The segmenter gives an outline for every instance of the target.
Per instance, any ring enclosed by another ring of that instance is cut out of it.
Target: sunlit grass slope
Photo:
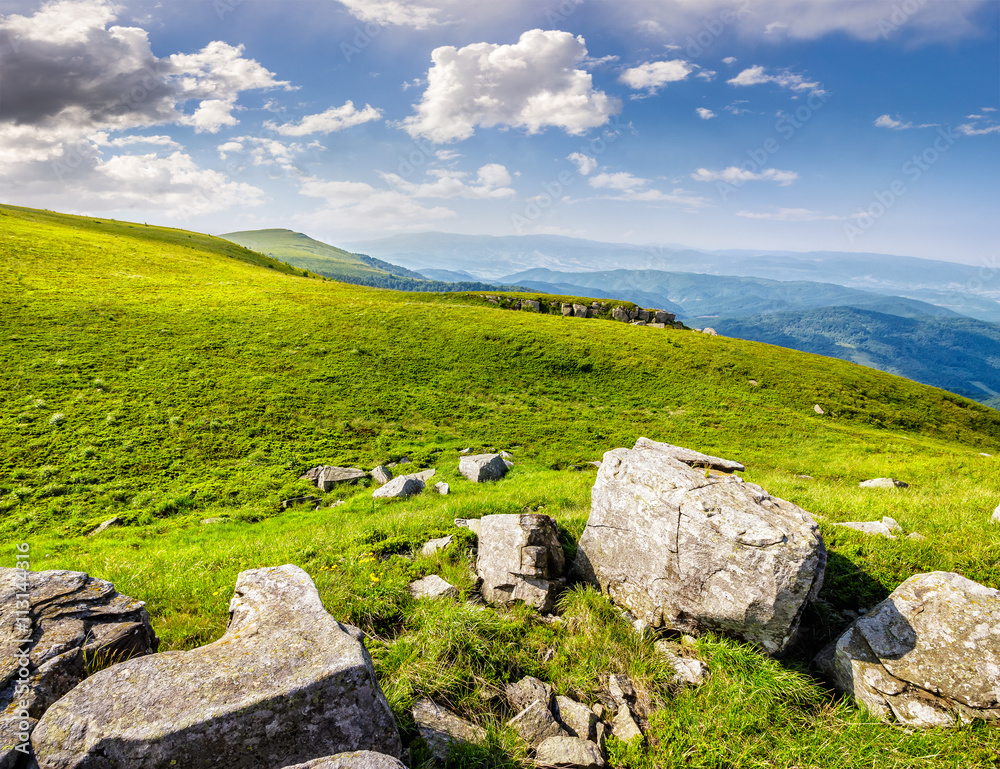
[[[1000,730],[975,727],[916,735],[878,724],[848,702],[836,700],[803,666],[813,649],[843,627],[843,610],[869,607],[912,573],[945,568],[1000,588],[1000,528],[988,523],[1000,491],[995,455],[1000,453],[1000,413],[948,393],[850,364],[750,342],[492,308],[474,295],[403,294],[317,280],[220,239],[169,230],[3,207],[0,213],[0,564],[12,564],[14,542],[30,542],[34,568],[71,568],[113,580],[122,592],[146,600],[165,648],[189,648],[221,635],[236,574],[243,568],[293,562],[312,574],[331,613],[365,628],[385,689],[408,737],[414,734],[406,712],[415,697],[430,695],[492,728],[490,746],[464,757],[470,767],[516,763],[527,754],[508,730],[490,688],[530,672],[583,699],[596,697],[608,672],[629,672],[655,710],[645,747],[611,744],[618,765],[641,767],[996,767]],[[546,625],[528,611],[479,611],[461,604],[416,604],[404,587],[412,577],[437,572],[469,591],[469,536],[443,555],[408,560],[408,553],[427,538],[452,531],[452,518],[535,510],[557,518],[568,554],[585,525],[594,470],[586,462],[641,435],[743,460],[747,478],[817,514],[832,554],[822,604],[810,615],[806,646],[791,661],[775,662],[724,639],[703,639],[696,651],[711,664],[711,684],[693,692],[675,691],[649,640],[639,639],[597,593],[579,589],[566,594],[562,623]],[[371,466],[404,456],[419,466],[436,466],[454,493],[375,505],[367,488],[335,489],[322,502],[346,501],[337,508],[280,510],[281,499],[316,491],[298,476],[314,463]],[[473,486],[458,475],[456,448],[512,449],[516,468],[498,485]],[[887,515],[927,541],[870,539],[830,524]],[[909,481],[910,490],[862,492],[857,481],[886,474]],[[116,514],[127,524],[92,538],[82,534]]]

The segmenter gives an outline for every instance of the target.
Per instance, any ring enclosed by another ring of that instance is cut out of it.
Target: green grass
[[[529,673],[553,682],[557,690],[593,703],[611,672],[629,672],[649,709],[650,736],[644,747],[610,744],[617,765],[636,767],[997,767],[1000,730],[977,727],[914,734],[878,723],[850,703],[836,698],[805,667],[811,651],[843,627],[845,610],[871,606],[911,574],[940,567],[1000,588],[1000,528],[988,523],[1000,495],[996,457],[1000,452],[1000,413],[959,397],[854,365],[750,342],[493,308],[474,295],[402,294],[301,277],[301,272],[213,237],[0,206],[0,496],[0,565],[13,564],[15,542],[30,542],[33,568],[87,570],[146,602],[165,649],[191,648],[221,636],[236,575],[245,568],[295,562],[312,575],[331,614],[364,628],[385,690],[408,739],[415,735],[407,711],[414,698],[429,695],[490,728],[489,745],[454,758],[462,766],[512,766],[525,762],[526,750],[508,730],[496,687]],[[646,639],[638,638],[599,594],[574,588],[563,597],[561,623],[544,623],[532,612],[413,602],[405,585],[422,574],[439,573],[467,592],[472,588],[469,535],[434,557],[406,557],[426,539],[453,531],[452,519],[507,512],[542,511],[556,518],[569,555],[586,522],[594,470],[585,463],[642,435],[745,461],[748,479],[816,514],[832,555],[821,603],[810,614],[805,648],[783,663],[766,659],[727,639],[701,638],[694,651],[710,665],[711,681],[699,690],[677,690]],[[363,486],[320,495],[336,508],[279,510],[281,499],[316,491],[298,476],[314,463],[372,466],[406,456],[437,469],[454,493],[376,504]],[[458,476],[456,448],[512,449],[517,465],[502,483],[476,487]],[[926,542],[877,540],[830,524],[887,515],[928,538]],[[909,481],[906,491],[859,490],[857,481],[886,474]],[[128,524],[88,539],[82,534],[115,514]]]

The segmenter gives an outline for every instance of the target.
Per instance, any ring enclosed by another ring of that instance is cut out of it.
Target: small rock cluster
[[[595,300],[589,304],[571,303],[550,304],[546,302],[535,300],[519,299],[502,295],[481,294],[478,298],[505,309],[560,314],[565,317],[588,318],[609,318],[615,321],[663,328],[668,327],[683,328],[683,324],[676,322],[674,313],[670,313],[660,309],[645,309],[635,306],[631,307]]]

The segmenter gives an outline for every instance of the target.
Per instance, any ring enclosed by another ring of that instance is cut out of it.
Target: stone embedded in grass
[[[500,480],[506,475],[508,468],[507,464],[499,454],[481,454],[464,456],[460,459],[459,468],[460,473],[469,480],[475,483]]]
[[[592,491],[592,510],[580,540],[574,569],[582,579],[601,588],[615,602],[655,628],[666,626],[688,631],[711,630],[735,636],[774,654],[784,651],[795,637],[805,606],[821,589],[827,554],[814,518],[800,508],[734,476],[718,474],[698,467],[718,459],[678,454],[678,448],[641,439],[634,449],[617,449],[606,453]]]
[[[479,523],[476,570],[483,583],[481,589],[484,598],[488,603],[503,604],[521,601],[545,613],[552,610],[557,592],[565,583],[563,577],[565,562],[555,522],[550,516],[538,514],[503,514],[483,516]]]
[[[611,725],[612,734],[618,739],[626,742],[638,737],[642,739],[642,733],[632,716],[628,707],[623,705],[619,709]]]
[[[889,539],[896,539],[891,528],[881,521],[872,521],[868,522],[851,522],[833,523],[834,526],[852,529],[868,534],[876,535],[880,535]]]
[[[531,676],[526,676],[516,682],[507,684],[504,691],[505,696],[512,712],[519,712],[525,709],[533,702],[537,700],[542,702],[546,708],[550,707],[553,694],[553,690],[551,685]]]
[[[994,511],[992,515],[991,519],[993,523],[1000,523],[1000,505]]]
[[[385,754],[372,751],[354,751],[333,756],[315,759],[307,762],[284,767],[283,769],[407,769],[397,758]]]
[[[547,706],[540,700],[536,700],[507,722],[507,726],[514,729],[522,739],[535,748],[548,738],[558,736],[567,736],[566,732],[556,720]]]
[[[373,498],[405,498],[422,492],[425,488],[425,484],[423,480],[410,476],[399,476],[390,481],[372,493]]]
[[[554,715],[569,735],[585,740],[592,740],[596,738],[595,731],[598,717],[585,705],[565,696],[559,695],[555,699]]]
[[[453,746],[457,745],[482,743],[486,738],[485,730],[458,716],[449,710],[428,699],[424,698],[414,704],[411,711],[417,730],[428,746],[434,758],[441,763],[445,763]]]
[[[436,599],[439,598],[459,598],[459,590],[438,575],[429,575],[409,584],[408,589],[412,596],[417,599],[424,598]]]
[[[13,716],[25,711],[28,718],[36,719],[95,669],[155,651],[159,644],[143,602],[118,593],[112,583],[90,577],[85,573],[59,570],[36,572],[0,567],[0,730],[0,741],[9,737],[6,729],[21,722]],[[29,614],[20,613],[22,601],[27,601]],[[6,746],[5,741],[0,747],[0,758]],[[20,670],[28,671],[23,679]]]
[[[90,532],[89,532],[87,536],[93,536],[102,533],[112,527],[120,526],[125,524],[125,520],[118,516],[115,516],[105,521]]]
[[[372,470],[370,474],[373,479],[381,486],[384,485],[393,479],[392,471],[383,465],[379,465]]]
[[[556,767],[570,769],[601,769],[606,765],[600,749],[594,742],[575,737],[554,736],[545,740],[538,746],[535,759],[536,766],[545,767]]]
[[[900,488],[902,489],[909,488],[909,484],[897,479],[891,478],[877,478],[863,481],[859,483],[859,488],[870,488],[887,489]]]
[[[301,568],[287,565],[243,571],[237,579],[227,631],[218,641],[190,651],[176,651],[129,660],[90,676],[47,711],[34,731],[33,744],[40,769],[68,769],[111,766],[174,769],[201,765],[209,755],[215,765],[236,769],[284,766],[354,750],[372,750],[398,757],[402,748],[392,713],[376,679],[372,662],[360,639],[326,612],[313,582]]]
[[[437,551],[446,549],[453,541],[453,536],[449,535],[448,536],[430,540],[423,545],[419,554],[426,556],[431,555]]]
[[[674,653],[667,641],[659,640],[654,643],[654,647],[667,661],[675,670],[677,681],[694,686],[701,685],[708,677],[708,667],[699,660],[687,657],[682,657]]]
[[[322,492],[329,492],[338,483],[348,483],[353,484],[369,475],[361,468],[351,468],[332,466],[317,466],[307,471],[301,478],[313,481]]]
[[[448,483],[442,481],[435,484],[435,488],[439,494],[444,495],[448,495],[450,492],[450,487]]]
[[[319,498],[314,496],[299,496],[281,501],[281,509],[288,509],[295,506],[304,505],[318,505],[323,501]]]
[[[910,577],[866,615],[860,618],[833,644],[824,649],[816,659],[816,664],[829,675],[838,689],[852,695],[884,721],[896,720],[908,727],[953,726],[975,720],[1000,721],[1000,592],[953,573],[934,572]]]

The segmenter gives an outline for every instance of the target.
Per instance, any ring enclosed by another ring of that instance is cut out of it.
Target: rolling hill
[[[431,769],[409,712],[417,698],[430,696],[489,728],[488,744],[461,754],[465,767],[525,767],[523,749],[492,693],[524,675],[536,675],[563,692],[596,701],[612,672],[627,673],[654,705],[644,746],[608,739],[615,766],[847,767],[987,769],[1000,753],[1000,730],[970,726],[917,733],[887,725],[831,691],[807,666],[812,652],[913,573],[953,570],[989,586],[1000,587],[997,530],[988,520],[999,496],[1000,413],[959,396],[851,363],[748,341],[603,321],[500,309],[471,293],[399,293],[321,279],[224,240],[182,231],[0,206],[0,514],[0,560],[13,563],[16,543],[30,543],[32,569],[82,569],[146,603],[164,650],[197,647],[223,635],[235,577],[243,569],[294,562],[313,578],[329,613],[362,629],[383,689],[404,733],[413,769]],[[468,601],[418,602],[406,588],[412,578],[439,573],[474,599],[472,536],[460,530],[448,551],[421,557],[419,548],[428,538],[456,532],[454,518],[541,511],[555,517],[565,552],[571,557],[589,512],[593,459],[642,435],[741,460],[745,478],[815,514],[830,552],[825,587],[809,615],[803,649],[787,660],[768,659],[743,644],[708,634],[683,650],[709,664],[708,684],[685,690],[672,683],[648,636],[638,636],[601,593],[575,585],[560,599],[560,621],[548,622],[522,607],[488,608]],[[437,470],[453,491],[388,502],[373,499],[364,483],[322,493],[300,475],[315,464],[374,466],[403,458]],[[457,473],[458,449],[510,449],[515,465],[503,482],[470,484]],[[871,538],[833,523],[890,516],[925,540]],[[857,488],[860,480],[878,475],[904,478],[910,489],[875,493]],[[282,500],[314,494],[312,504],[284,509]],[[113,516],[121,525],[95,536],[84,535]]]

